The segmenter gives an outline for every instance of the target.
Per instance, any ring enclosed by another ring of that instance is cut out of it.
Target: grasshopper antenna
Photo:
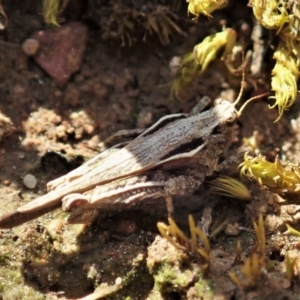
[[[240,90],[237,98],[233,104],[235,106],[237,105],[241,98],[244,90],[244,86],[246,82],[245,79],[245,62],[244,51],[242,51],[242,78]]]
[[[246,101],[238,111],[237,112],[239,117],[242,113],[242,112],[248,104],[254,100],[263,98],[264,97],[269,95],[269,93],[268,92],[252,97]]]
[[[245,79],[245,63],[244,50],[242,53],[242,76],[241,87],[237,98],[233,104],[235,106],[237,105],[241,98],[244,90],[244,86],[246,82]],[[240,116],[247,105],[254,100],[263,98],[264,97],[270,94],[268,93],[265,93],[252,97],[245,102],[237,112],[238,113],[238,117]]]

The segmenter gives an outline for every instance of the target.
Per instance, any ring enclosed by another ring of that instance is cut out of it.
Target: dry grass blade
[[[291,258],[287,253],[285,256],[285,261],[286,275],[289,280],[293,280],[296,276],[297,272],[296,268],[297,266],[297,257]]]
[[[225,176],[221,176],[210,182],[210,185],[212,188],[213,193],[223,196],[227,197],[240,199],[243,200],[251,200],[251,194],[250,192],[244,184],[237,180],[233,178]]]
[[[59,26],[59,22],[58,17],[61,12],[65,9],[68,4],[70,0],[43,0],[43,6],[44,4],[43,10],[43,14],[45,22],[52,25]]]
[[[186,252],[195,254],[200,256],[204,261],[201,266],[203,270],[207,270],[209,268],[210,258],[210,246],[208,238],[205,234],[201,229],[197,228],[194,219],[190,214],[189,219],[189,224],[191,239],[188,239],[185,234],[181,231],[174,221],[169,217],[169,226],[161,222],[157,224],[158,229],[162,236],[169,241],[172,245],[181,250]],[[203,249],[199,244],[198,238],[203,244]]]
[[[254,228],[256,235],[256,239],[257,239],[254,251],[244,260],[244,264],[241,268],[241,273],[245,276],[243,277],[239,276],[232,272],[227,272],[232,281],[242,288],[248,287],[252,287],[256,286],[256,285],[264,267],[265,263],[265,244],[266,240],[265,235],[264,224],[262,215],[260,215],[258,222],[254,222]],[[238,247],[240,248],[240,244]],[[241,250],[237,250],[237,252]]]

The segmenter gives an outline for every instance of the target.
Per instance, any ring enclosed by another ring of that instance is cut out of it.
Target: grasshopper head
[[[216,99],[214,105],[215,105],[214,110],[217,117],[221,124],[225,124],[230,126],[236,123],[236,122],[241,115],[243,111],[248,104],[254,100],[262,98],[267,95],[268,95],[268,93],[264,93],[257,96],[255,96],[249,99],[241,106],[239,110],[236,109],[236,105],[239,101],[241,97],[239,96],[236,101],[232,103],[227,100],[220,98]]]
[[[235,124],[239,117],[239,113],[236,109],[234,103],[229,102],[229,101],[222,98],[219,98],[215,100],[214,107],[214,112],[220,124],[231,126]]]
[[[231,143],[233,138],[234,132],[234,126],[239,118],[243,110],[249,102],[255,99],[260,98],[266,94],[264,94],[252,98],[246,101],[238,111],[235,106],[239,102],[240,96],[233,104],[229,101],[222,98],[219,98],[215,100],[213,111],[215,123],[211,128],[210,136],[211,144],[214,145],[218,144],[218,147],[214,147],[213,151],[220,153],[227,149]]]

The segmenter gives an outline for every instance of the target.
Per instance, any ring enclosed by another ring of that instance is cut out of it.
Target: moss
[[[214,281],[210,280],[202,279],[195,284],[195,288],[196,294],[194,294],[194,299],[210,299],[214,299],[215,294],[214,291]],[[196,298],[195,297],[196,295]]]
[[[182,290],[187,288],[192,282],[196,275],[202,275],[201,269],[196,264],[194,269],[183,269],[177,264],[165,263],[160,266],[157,270],[157,272],[154,276],[155,286],[158,290],[162,290],[169,285],[177,289]]]
[[[31,286],[25,285],[24,278],[22,274],[21,265],[19,264],[14,265],[10,264],[10,265],[0,267],[0,292],[4,300],[5,299],[20,299],[27,300],[34,299],[38,300],[41,299],[45,299],[44,295],[36,290]]]

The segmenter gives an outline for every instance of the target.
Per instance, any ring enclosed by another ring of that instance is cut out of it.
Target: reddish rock
[[[86,45],[87,37],[87,27],[78,22],[71,22],[63,26],[53,29],[36,32],[29,38],[39,41],[39,49],[33,57],[38,64],[54,79],[59,86],[65,85],[68,81],[71,75],[79,70]]]

